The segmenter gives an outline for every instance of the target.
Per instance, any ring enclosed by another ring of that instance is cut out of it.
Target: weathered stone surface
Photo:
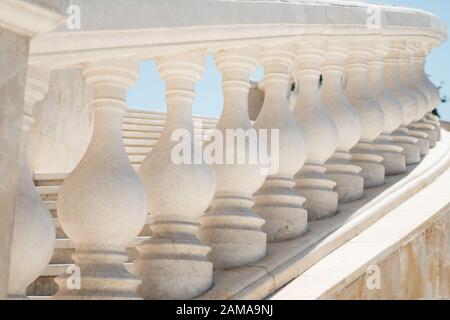
[[[338,291],[322,297],[328,299],[441,299],[450,299],[450,293],[450,244],[450,210],[446,215],[433,224],[417,237],[376,265],[381,270],[381,284],[380,289],[370,290],[367,285],[367,274],[360,277],[355,281]]]
[[[28,55],[28,49],[29,37],[18,35],[11,31],[0,28],[0,44],[1,48],[0,61],[0,144],[1,148],[0,169],[0,178],[2,182],[0,185],[0,227],[0,298],[4,297],[7,288],[11,241],[14,220],[13,216],[16,200],[16,190],[18,182],[19,166],[19,155],[22,127],[22,120],[24,105],[24,89]]]
[[[80,69],[70,70],[54,71],[51,77],[49,91],[44,100],[36,105],[34,112],[35,124],[32,130],[29,143],[29,162],[32,171],[36,173],[60,173],[71,172],[75,167],[83,155],[90,140],[92,129],[92,117],[89,102],[93,91],[85,83]]]

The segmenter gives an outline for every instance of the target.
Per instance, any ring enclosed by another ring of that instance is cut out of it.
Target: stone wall
[[[91,110],[89,105],[91,90],[85,85],[81,69],[69,69],[62,71],[54,71],[51,76],[49,91],[45,99],[35,106],[34,115],[36,122],[30,136],[29,149],[29,161],[31,170],[36,173],[56,173],[71,172],[83,155],[90,139],[92,128]]]
[[[379,289],[370,289],[367,283],[373,275],[365,274],[347,286],[335,292],[330,292],[321,298],[328,299],[450,299],[450,210],[447,210],[446,214],[432,224],[422,233],[377,264],[380,269],[381,278]]]

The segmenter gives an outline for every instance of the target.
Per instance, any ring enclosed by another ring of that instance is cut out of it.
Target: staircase
[[[58,276],[66,273],[70,265],[74,263],[71,257],[74,247],[73,243],[68,238],[61,226],[57,217],[57,210],[56,203],[59,191],[68,173],[46,173],[44,174],[35,174],[35,184],[38,192],[52,214],[54,221],[56,233],[56,240],[54,253],[49,265],[43,274],[30,285],[27,290],[27,295],[39,299],[46,298],[55,294],[58,288],[54,279]],[[137,110],[129,110],[124,118],[123,127],[123,137],[124,145],[129,157],[130,161],[137,171],[147,155],[153,148],[156,144],[160,136],[165,123],[166,114],[162,113]],[[137,256],[136,246],[150,237],[151,231],[149,226],[151,223],[151,216],[149,215],[147,222],[143,229],[134,242],[130,244],[127,253],[130,258],[126,266],[132,268],[132,262]],[[217,120],[209,118],[199,117],[194,117],[194,126],[196,130],[202,128],[206,134],[216,127]],[[196,132],[196,138],[200,139],[200,135]]]

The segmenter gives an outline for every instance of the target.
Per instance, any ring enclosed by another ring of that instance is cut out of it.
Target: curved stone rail
[[[215,287],[199,299],[262,299],[267,298],[281,289],[279,297],[284,298],[300,299],[315,291],[303,286],[299,287],[298,295],[288,296],[292,292],[289,288],[285,294],[282,288],[287,284],[309,270],[314,265],[351,240],[375,223],[404,203],[424,189],[449,169],[450,165],[450,133],[445,133],[443,143],[436,149],[419,165],[403,175],[391,178],[384,187],[371,189],[370,193],[364,199],[357,202],[340,206],[340,213],[334,217],[315,222],[309,224],[309,233],[297,239],[270,245],[268,256],[261,262],[248,267],[235,270],[219,271],[215,274]],[[297,290],[294,284],[292,290]],[[317,285],[320,289],[320,280]],[[448,196],[450,192],[444,192]]]
[[[425,74],[424,66],[427,55],[447,38],[446,26],[434,15],[418,10],[348,1],[222,1],[218,0],[158,1],[80,0],[77,5],[83,18],[81,28],[73,30],[63,26],[32,39],[26,84],[22,150],[18,208],[33,208],[37,228],[28,232],[24,209],[15,213],[17,221],[11,257],[19,256],[24,249],[34,253],[28,268],[12,268],[9,297],[25,298],[25,284],[15,279],[31,279],[40,274],[51,255],[51,247],[35,250],[27,239],[40,236],[54,239],[52,232],[43,232],[51,218],[33,186],[28,164],[27,135],[34,121],[33,109],[48,91],[50,71],[80,67],[86,85],[91,89],[92,137],[77,166],[65,177],[62,186],[42,185],[37,187],[52,203],[51,211],[57,211],[57,248],[74,250],[70,257],[80,268],[83,288],[74,291],[66,273],[56,278],[59,288],[53,299],[130,299],[265,298],[386,214],[441,174],[448,166],[449,136],[441,133],[440,122],[430,113],[440,102],[438,91]],[[196,94],[196,83],[203,77],[206,54],[212,54],[222,78],[224,108],[219,121],[207,121],[215,139],[203,144],[205,150],[214,148],[218,136],[223,138],[222,152],[234,154],[234,137],[225,134],[229,129],[250,135],[258,130],[277,130],[279,141],[273,144],[254,133],[255,140],[263,151],[276,145],[277,167],[270,171],[261,163],[185,162],[184,150],[181,163],[174,161],[173,151],[180,147],[172,135],[188,133],[190,150],[203,150],[192,122],[192,107]],[[159,76],[165,83],[167,115],[127,111],[127,94],[139,78],[140,62],[155,59]],[[262,63],[265,77],[259,87],[265,95],[259,116],[252,123],[249,116],[250,75]],[[71,1],[32,0],[28,2],[64,13]],[[43,184],[62,181],[57,175]],[[135,238],[142,232],[146,233],[146,239]]]

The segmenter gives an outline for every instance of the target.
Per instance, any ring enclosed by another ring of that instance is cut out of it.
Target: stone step
[[[123,124],[130,125],[154,126],[157,127],[164,127],[166,121],[165,119],[143,118],[136,118],[124,117]],[[194,117],[193,121],[193,125],[196,127],[201,128],[215,128],[217,123],[215,120],[214,122],[210,121],[206,121],[202,119],[195,119]]]
[[[38,193],[41,197],[43,201],[47,203],[51,203],[52,207],[53,208],[48,210],[56,210],[56,207],[53,207],[53,203],[57,200],[57,196],[61,187],[60,185],[53,185],[49,186],[36,186],[36,189]]]
[[[165,119],[152,119],[150,118],[146,119],[138,118],[134,118],[124,117],[123,124],[136,124],[150,126],[164,126],[165,123]]]
[[[123,124],[122,128],[122,132],[126,131],[143,132],[162,132],[163,128],[162,126],[147,126],[132,124]]]
[[[123,131],[123,136],[124,138],[133,139],[155,139],[155,140],[159,139],[160,135],[161,135],[160,132],[142,131],[130,131],[126,130],[128,131]]]
[[[123,140],[125,147],[135,147],[139,146],[148,147],[153,147],[156,145],[157,141],[157,139],[134,139],[124,138]]]
[[[45,203],[48,209],[51,210],[56,210],[57,208],[57,202],[55,201],[45,201]]]
[[[136,110],[132,109],[134,110],[129,110],[125,115],[126,118],[130,118],[151,119],[160,119],[165,120],[166,118],[166,113],[153,111],[140,110]],[[205,122],[217,123],[218,120],[213,118],[200,116],[195,116],[192,118],[202,120]]]
[[[146,155],[154,148],[150,147],[125,147],[125,149],[129,156],[134,155]]]
[[[131,163],[134,164],[142,164],[143,160],[144,161],[146,157],[146,155],[130,155],[129,158]]]
[[[34,175],[35,186],[60,186],[64,180],[68,175],[68,173],[38,173]]]
[[[60,190],[60,186],[58,185],[52,185],[50,186],[37,186],[36,188],[38,192],[41,196],[46,195],[58,194],[59,190]]]

